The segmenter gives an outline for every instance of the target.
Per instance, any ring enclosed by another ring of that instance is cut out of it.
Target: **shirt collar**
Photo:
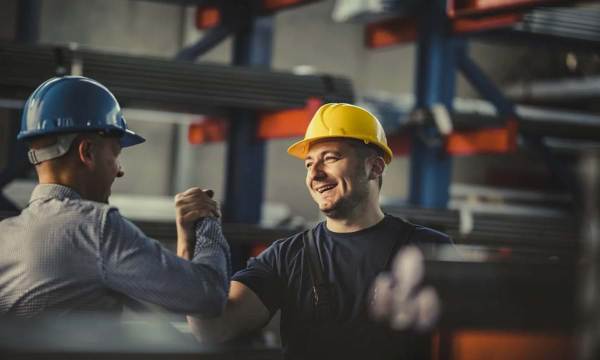
[[[81,199],[81,196],[73,189],[69,187],[61,185],[55,184],[38,184],[34,189],[31,195],[30,203],[36,200],[44,198],[52,198],[63,199],[67,198],[72,199]]]

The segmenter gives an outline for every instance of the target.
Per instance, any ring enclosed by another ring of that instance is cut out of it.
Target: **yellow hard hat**
[[[383,151],[385,163],[388,164],[392,161],[392,151],[388,146],[384,130],[376,117],[366,110],[358,106],[342,103],[329,103],[321,106],[314,115],[306,131],[304,139],[291,145],[287,151],[290,155],[304,160],[312,143],[320,139],[335,138],[348,138],[361,140],[366,144],[372,144],[378,147]]]

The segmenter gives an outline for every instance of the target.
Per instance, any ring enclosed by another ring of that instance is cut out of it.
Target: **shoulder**
[[[294,234],[285,238],[282,238],[275,241],[262,253],[258,257],[275,257],[280,260],[287,261],[293,258],[298,255],[301,251],[303,247],[303,239],[306,233],[315,229],[309,229]]]
[[[136,235],[144,237],[145,236],[141,230],[132,222],[126,218],[122,216],[118,209],[108,205],[100,209],[103,213],[103,220],[102,225],[106,232],[110,234],[121,236],[131,237]]]
[[[282,238],[275,241],[266,249],[264,251],[254,258],[249,259],[247,266],[250,267],[275,269],[281,273],[285,273],[286,269],[293,268],[302,258],[304,243],[304,236],[310,231],[318,231],[320,224],[312,228],[294,234],[285,238]]]
[[[102,203],[88,200],[80,199],[67,199],[63,200],[53,199],[53,201],[61,201],[60,207],[62,211],[71,212],[75,212],[82,216],[87,217],[106,217],[111,210],[116,210],[116,209],[107,204]],[[52,205],[48,203],[47,205]]]
[[[452,244],[451,238],[447,235],[439,231],[427,227],[412,223],[404,219],[395,216],[389,215],[385,215],[390,219],[390,223],[394,224],[394,226],[403,227],[409,227],[412,231],[410,242],[417,243],[427,243],[448,244]]]
[[[62,199],[50,197],[33,201],[24,209],[18,219],[20,219],[46,226],[50,225],[59,227],[74,226],[85,227],[91,229],[103,224],[111,207],[107,204],[100,203],[81,199],[65,198]]]

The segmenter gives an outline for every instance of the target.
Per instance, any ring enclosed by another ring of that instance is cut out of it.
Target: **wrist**
[[[193,227],[188,226],[184,225],[178,223],[176,226],[177,230],[177,256],[190,260],[192,257],[194,250],[195,242],[195,238],[194,234]]]

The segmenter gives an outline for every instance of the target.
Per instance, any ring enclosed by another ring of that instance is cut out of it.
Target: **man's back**
[[[84,200],[72,188],[51,184],[42,184],[34,189],[29,206],[19,216],[0,222],[0,315],[27,317],[50,311],[59,313],[84,310],[103,311],[120,310],[125,302],[133,299],[151,302],[173,312],[215,314],[222,312],[228,282],[228,247],[217,220],[206,218],[198,223],[196,230],[197,243],[193,258],[189,261],[180,258],[160,245],[157,241],[147,237],[133,224],[120,216],[117,210],[105,204]]]
[[[18,216],[0,222],[0,314],[8,314],[18,316],[30,316],[46,310],[59,311],[64,309],[75,310],[118,310],[122,306],[117,296],[104,285],[101,273],[101,259],[99,255],[101,223],[110,209],[109,205],[77,199],[69,188],[51,185],[36,189],[29,206]]]

